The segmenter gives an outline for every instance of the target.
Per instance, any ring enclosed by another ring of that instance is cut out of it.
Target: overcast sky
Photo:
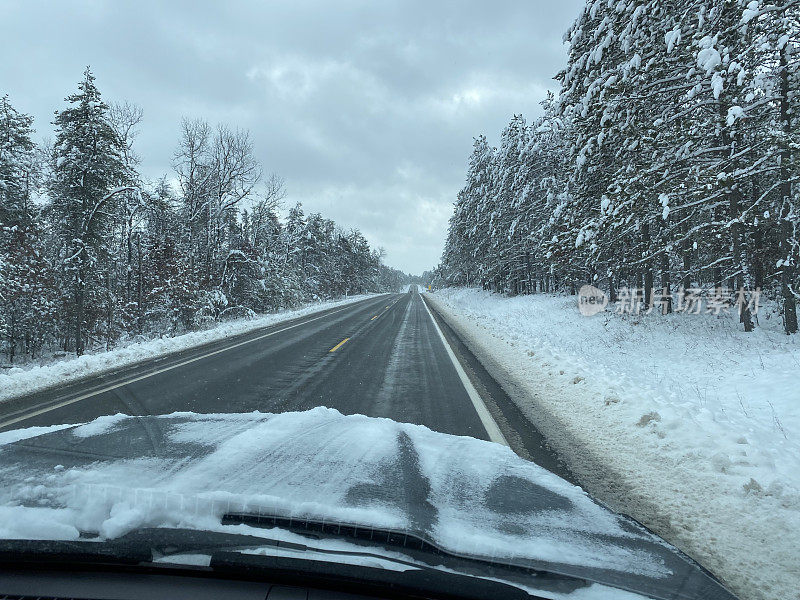
[[[583,0],[371,1],[166,1],[161,2],[1,0],[0,5],[0,94],[8,92],[15,107],[34,116],[38,138],[50,135],[53,110],[63,107],[63,97],[75,90],[85,65],[91,65],[106,101],[126,100],[142,106],[145,115],[137,142],[144,176],[154,179],[169,172],[181,117],[200,117],[249,129],[264,170],[278,173],[287,181],[287,205],[300,201],[307,212],[319,212],[346,227],[358,227],[373,245],[387,249],[387,264],[417,274],[438,264],[453,200],[462,183],[473,137],[485,132],[493,144],[514,112],[535,118],[547,89],[557,89],[551,78],[565,63],[562,35],[583,5]]]

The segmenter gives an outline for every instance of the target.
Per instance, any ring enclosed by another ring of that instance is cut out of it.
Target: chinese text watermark
[[[671,312],[693,314],[711,314],[716,315],[727,314],[734,310],[739,314],[746,310],[753,315],[758,314],[761,291],[759,287],[753,290],[742,289],[734,290],[723,286],[708,288],[679,288],[673,293],[665,293],[659,289],[650,290],[649,301],[644,289],[623,287],[618,290],[613,305],[615,313],[633,315]],[[585,316],[591,316],[605,310],[609,303],[608,295],[600,289],[590,285],[584,285],[580,290],[578,296],[579,311]]]

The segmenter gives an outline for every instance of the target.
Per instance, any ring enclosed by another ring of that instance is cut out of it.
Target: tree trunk
[[[613,303],[617,301],[617,295],[614,281],[614,277],[613,272],[610,273],[608,278],[609,296],[609,303]]]
[[[651,259],[644,262],[644,308],[649,309],[652,305],[652,294],[654,282],[654,277],[652,263]],[[650,253],[651,243],[649,224],[645,223],[642,227],[642,233],[644,252]]]
[[[684,297],[688,297],[691,287],[691,278],[690,273],[691,269],[692,247],[688,240],[684,240],[683,249],[683,273],[682,284]]]
[[[790,171],[791,153],[789,138],[792,132],[789,99],[788,61],[787,52],[790,46],[787,42],[781,50],[780,55],[780,118],[784,137],[780,157],[780,191],[781,197],[780,224],[780,242],[781,258],[783,262],[781,270],[781,294],[783,298],[783,308],[784,326],[786,335],[798,332],[798,321],[795,297],[790,288],[794,275],[793,257],[791,255],[790,238],[792,230],[788,217],[791,211],[791,175]]]
[[[635,275],[635,288],[633,291],[634,294],[638,294],[642,291],[643,285],[643,279],[641,271],[637,271]]]
[[[16,320],[14,317],[14,311],[12,310],[10,327],[9,328],[9,361],[13,364],[15,356],[16,338],[16,328],[15,326]]]
[[[755,249],[753,260],[753,271],[754,285],[756,289],[760,289],[764,287],[764,267],[763,263],[764,241],[764,232],[763,227],[759,225],[755,230],[753,237]]]
[[[126,290],[125,301],[129,302],[132,296],[132,263],[133,259],[132,228],[133,215],[131,214],[126,224],[126,232],[124,233],[126,241]]]
[[[535,291],[531,289],[532,281],[531,273],[530,256],[530,252],[526,251],[525,257],[526,281],[526,293],[530,294]]]
[[[77,355],[81,356],[84,352],[83,330],[82,327],[84,315],[84,308],[85,284],[83,280],[82,268],[79,268],[76,274],[76,278],[74,290],[75,312],[75,326],[74,330],[75,340],[75,350]]]
[[[654,284],[654,274],[652,268],[647,268],[644,274],[644,305],[645,309],[649,309],[652,305],[653,300],[652,295]]]
[[[141,232],[137,236],[137,301],[137,333],[142,334],[143,330],[144,313],[143,300],[143,279],[142,260],[141,237]]]
[[[744,298],[744,294],[750,279],[746,254],[744,246],[744,225],[737,217],[739,213],[738,191],[730,188],[728,195],[731,216],[734,220],[731,226],[732,247],[735,264],[739,269],[732,287],[739,292],[739,307],[740,320],[746,333],[752,331],[754,327],[751,312]]]
[[[666,252],[664,252],[661,257],[661,263],[660,267],[661,273],[662,303],[662,314],[668,314],[672,312],[672,299],[670,285],[669,260]]]

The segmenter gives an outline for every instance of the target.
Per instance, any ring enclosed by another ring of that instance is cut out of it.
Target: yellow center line
[[[347,342],[350,338],[348,337],[343,340],[331,349],[329,352],[334,352]]]

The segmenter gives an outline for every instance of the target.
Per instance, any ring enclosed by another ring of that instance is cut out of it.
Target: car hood
[[[515,455],[509,448],[489,442],[433,432],[425,427],[358,415],[346,416],[333,409],[319,408],[292,413],[203,414],[181,413],[159,416],[106,416],[85,424],[0,432],[0,538],[75,539],[89,531],[111,539],[142,527],[217,528],[224,514],[243,513],[302,517],[412,533],[450,553],[548,570],[663,598],[732,598],[716,581],[684,555],[630,519],[613,512],[591,499],[582,489]]]

